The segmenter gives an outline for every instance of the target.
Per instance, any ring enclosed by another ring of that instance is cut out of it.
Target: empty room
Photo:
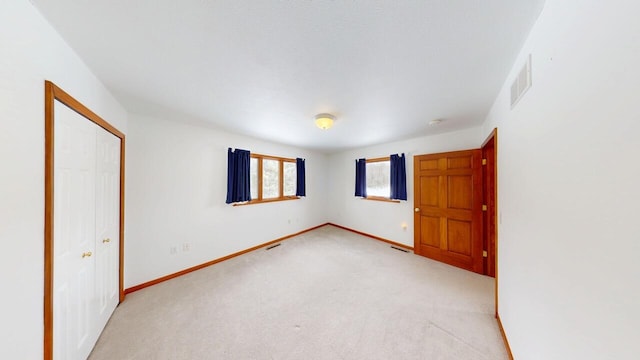
[[[640,359],[640,209],[640,26],[638,1],[554,0],[263,0],[139,0],[7,0],[0,2],[0,165],[0,285],[0,360],[171,359],[448,359],[498,360]]]

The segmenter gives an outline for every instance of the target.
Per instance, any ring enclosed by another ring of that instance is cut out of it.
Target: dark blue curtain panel
[[[306,189],[305,166],[305,159],[296,158],[296,173],[297,177],[296,182],[296,196],[306,196]]]
[[[239,202],[245,202],[251,200],[250,191],[250,152],[246,150],[236,149],[233,151],[230,147],[228,150],[228,163],[227,186],[227,192],[226,203],[229,204]]]
[[[390,199],[407,200],[406,175],[406,171],[405,154],[403,153],[402,155],[394,154],[390,156]]]
[[[356,160],[356,165],[355,188],[355,196],[362,197],[367,197],[366,190],[366,158]]]

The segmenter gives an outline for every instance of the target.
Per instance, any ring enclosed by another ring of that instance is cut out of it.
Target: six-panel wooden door
[[[482,222],[482,164],[481,151],[477,149],[419,156],[414,156],[414,224],[415,228],[414,239],[414,250],[416,254],[479,273],[483,273]]]

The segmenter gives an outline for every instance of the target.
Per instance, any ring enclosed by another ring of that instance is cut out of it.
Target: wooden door
[[[95,233],[95,170],[96,126],[63,104],[56,102],[55,111],[55,121],[54,176],[56,185],[54,192],[54,253],[53,299],[54,315],[56,320],[54,325],[55,359],[83,359],[87,358],[97,338],[94,327],[95,255],[94,239]]]
[[[103,329],[118,303],[119,299],[119,242],[120,202],[120,139],[101,128],[97,128],[96,167],[96,232],[95,236],[96,260],[96,293],[98,304],[98,314],[97,325],[98,329]]]
[[[482,166],[481,149],[416,156],[414,158],[414,188],[415,198],[414,229],[414,250],[417,254],[474,272],[483,273],[482,222]]]

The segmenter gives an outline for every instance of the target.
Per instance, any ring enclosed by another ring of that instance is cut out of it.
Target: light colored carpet
[[[493,312],[493,279],[462,270],[415,255],[394,250],[386,244],[329,225],[285,241],[273,250],[261,249],[131,294],[116,310],[91,354],[90,359],[431,359],[508,359]]]

